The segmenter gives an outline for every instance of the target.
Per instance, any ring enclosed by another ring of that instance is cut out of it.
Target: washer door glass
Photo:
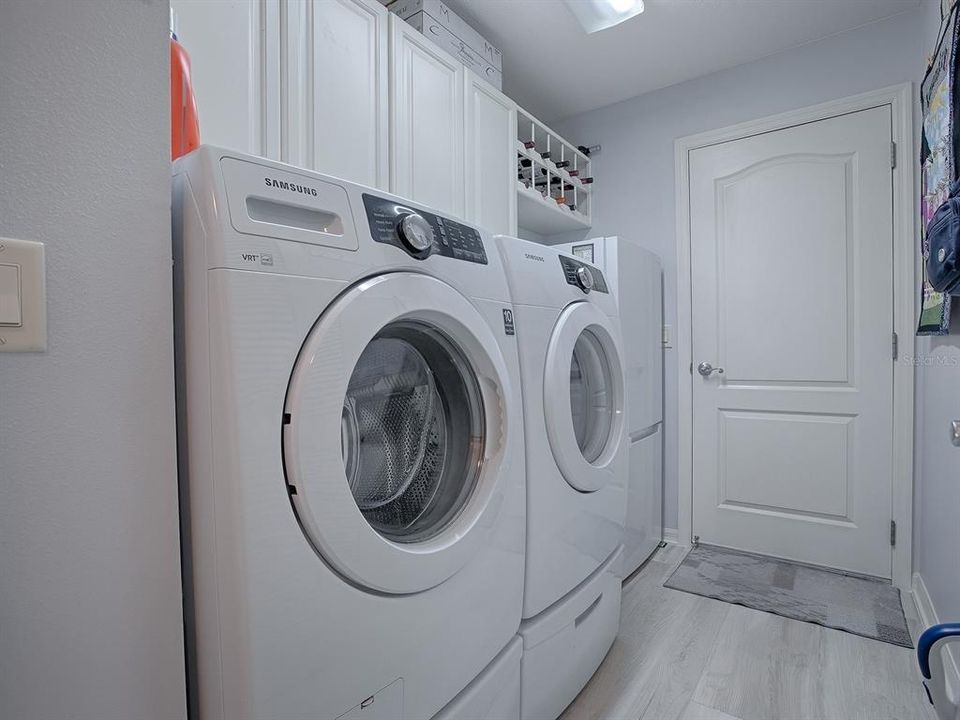
[[[615,409],[614,405],[612,372],[602,344],[595,334],[589,330],[584,330],[579,336],[573,348],[570,366],[570,403],[575,437],[579,448],[587,462],[593,463],[601,456],[610,438]]]
[[[350,378],[343,404],[340,439],[348,486],[364,518],[378,533],[390,540],[403,543],[421,542],[441,532],[459,513],[473,492],[482,464],[485,431],[482,398],[476,376],[461,350],[439,330],[418,322],[395,322],[381,329],[364,349]]]
[[[293,365],[283,409],[283,462],[286,491],[301,531],[325,563],[357,587],[390,594],[416,593],[433,588],[452,577],[489,544],[504,515],[507,493],[513,491],[514,418],[519,410],[509,370],[493,327],[470,300],[444,281],[417,273],[391,272],[361,281],[343,291],[315,320]]]

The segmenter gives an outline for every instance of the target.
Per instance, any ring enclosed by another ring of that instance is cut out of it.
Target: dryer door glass
[[[363,351],[351,375],[343,405],[341,421],[341,445],[348,486],[366,521],[386,539],[404,543],[421,542],[439,533],[459,514],[474,490],[481,468],[485,434],[482,398],[475,374],[461,350],[441,331],[426,324],[408,321],[389,324],[376,334]]]
[[[601,342],[590,330],[583,330],[574,345],[570,367],[570,403],[575,437],[581,452],[586,460],[592,463],[600,457],[606,447],[612,429],[614,410],[613,383],[611,369]]]

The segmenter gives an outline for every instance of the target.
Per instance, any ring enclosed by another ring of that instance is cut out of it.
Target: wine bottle
[[[562,160],[557,162],[556,161],[555,166],[558,168],[564,168],[569,166],[570,165],[570,161],[566,160]]]
[[[586,177],[584,178],[580,178],[580,182],[583,184],[592,184],[594,179],[591,177]]]
[[[579,174],[579,170],[577,169],[572,169],[568,171],[568,174],[573,177],[577,177]]]
[[[536,185],[541,187],[546,186],[548,183],[546,179],[541,179],[536,181]],[[556,185],[560,183],[560,178],[556,177],[552,177],[549,182],[550,185]]]
[[[535,148],[536,144],[534,141],[530,140],[531,141],[525,141],[523,144],[524,148],[529,150]]]

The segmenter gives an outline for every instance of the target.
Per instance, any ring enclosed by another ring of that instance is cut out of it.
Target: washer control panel
[[[453,220],[422,210],[407,206],[392,200],[364,193],[363,200],[372,237],[375,241],[396,246],[418,259],[424,259],[432,255],[439,255],[481,264],[488,264],[486,252],[480,234],[476,229]]]
[[[577,287],[585,293],[592,291],[610,294],[604,277],[600,269],[570,257],[560,255],[559,259],[567,283]]]

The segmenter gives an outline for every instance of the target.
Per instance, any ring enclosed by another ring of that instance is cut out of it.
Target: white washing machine
[[[519,625],[522,599],[525,524],[524,461],[518,358],[507,283],[493,239],[471,227],[398,198],[322,175],[205,146],[174,165],[174,213],[181,471],[191,704],[199,720],[355,718],[429,718],[446,707],[494,708],[499,718],[518,714]]]
[[[523,384],[525,439],[527,454],[527,556],[521,636],[524,642],[521,679],[521,717],[553,718],[572,700],[594,672],[614,640],[619,624],[621,551],[624,534],[627,474],[624,379],[617,306],[601,270],[550,247],[503,236],[497,238],[511,286]]]

